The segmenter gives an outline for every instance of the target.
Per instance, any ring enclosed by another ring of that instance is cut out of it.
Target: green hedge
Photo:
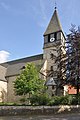
[[[61,105],[78,105],[76,104],[80,105],[80,95],[76,96],[78,95],[73,95],[59,96],[55,96],[51,98],[49,98],[47,94],[41,94],[39,95],[34,95],[29,99],[30,103],[31,104],[26,104],[24,99],[22,99],[22,102],[24,102],[20,104],[18,103],[0,103],[0,106],[25,106],[23,105],[28,106],[34,105],[32,106],[46,105],[50,106]]]
[[[45,94],[41,95],[35,95],[30,98],[30,101],[31,105],[48,105],[52,106],[57,105],[75,105],[79,104],[80,106],[80,94],[79,96],[75,95],[71,95],[61,96],[55,96],[51,98],[50,98]]]
[[[51,101],[50,100],[47,94],[42,94],[38,95],[33,95],[30,99],[31,106],[32,105],[49,105],[47,104]]]
[[[68,95],[64,96],[54,96],[51,100],[51,102],[50,100],[48,105],[52,105],[50,106],[55,105],[75,105],[79,104],[80,106],[80,96],[72,95]]]

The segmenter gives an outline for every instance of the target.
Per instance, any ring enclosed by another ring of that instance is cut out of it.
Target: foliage
[[[24,97],[20,99],[20,101],[21,103],[25,103],[27,99]]]
[[[21,73],[17,78],[14,83],[14,86],[16,95],[24,95],[24,98],[27,94],[32,95],[34,95],[32,94],[37,93],[42,92],[42,91],[44,88],[44,80],[41,80],[39,77],[39,73],[36,66],[32,63],[30,63],[26,65],[25,69],[21,71]]]
[[[44,94],[40,94],[36,95],[38,94],[32,96],[30,99],[31,105],[48,105],[48,104],[50,100],[47,94],[45,92]]]
[[[73,26],[72,24],[72,28],[70,30],[71,32],[68,36],[67,34],[67,38],[65,42],[66,42],[64,48],[66,52],[66,54],[62,54],[62,48],[60,48],[60,54],[57,59],[58,67],[58,77],[60,81],[60,84],[58,85],[62,86],[67,85],[71,85],[77,88],[77,94],[79,93],[80,77],[80,27],[78,27],[77,31],[74,24]]]
[[[49,103],[47,104],[51,106],[55,105],[59,105],[60,104],[59,97],[60,96],[56,96],[54,97],[53,97]]]
[[[20,104],[15,103],[2,103],[4,102],[0,103],[0,106],[16,106]]]
[[[79,73],[80,69],[80,30],[79,26],[77,30],[75,29],[75,25],[72,25],[71,32],[71,33],[69,36],[68,34],[67,41],[68,46],[67,49],[68,47],[67,52],[67,57],[68,55],[67,64],[68,62],[67,67],[67,82],[71,84],[73,86],[77,88],[77,95],[79,93],[79,89],[80,79],[80,71]]]
[[[78,95],[78,99],[77,100],[77,95],[73,95],[59,96],[55,96],[51,98],[49,98],[47,94],[34,94],[36,95],[32,95],[30,99],[29,97],[31,104],[31,105],[20,103],[0,103],[0,106],[32,106],[30,105],[34,106],[45,105],[50,106],[52,106],[59,105],[57,106],[62,105],[78,105],[76,104],[80,105],[80,95]]]
[[[54,96],[51,100],[48,105],[52,106],[57,105],[75,105],[79,104],[80,106],[80,95],[77,100],[77,96],[75,95],[67,95],[65,96]]]

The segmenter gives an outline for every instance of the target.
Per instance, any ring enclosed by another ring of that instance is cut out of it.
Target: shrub
[[[78,103],[80,104],[80,98],[78,98],[78,100],[77,99],[75,96],[72,95],[66,95],[66,96],[54,96],[51,100],[48,105],[51,105],[52,106],[52,105],[76,105]],[[78,101],[78,102],[77,102]]]
[[[47,105],[48,104],[50,100],[48,96],[49,95],[43,94],[39,94],[41,95],[33,95],[30,99],[30,100],[31,105]]]
[[[26,99],[25,97],[23,98],[21,98],[20,101],[21,103],[25,103]]]
[[[53,105],[60,105],[61,101],[60,102],[60,97],[58,96],[54,96],[48,104],[48,105],[52,106]]]
[[[67,105],[69,102],[68,96],[61,96],[60,99],[60,104],[63,105]]]
[[[80,105],[80,93],[77,95],[76,95],[73,102],[75,102],[72,104],[76,104]]]

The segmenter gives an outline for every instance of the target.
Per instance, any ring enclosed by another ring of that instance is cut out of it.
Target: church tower
[[[57,94],[58,94],[56,87],[57,88],[58,81],[59,83],[58,74],[58,62],[60,61],[57,61],[58,56],[61,54],[61,51],[64,55],[65,53],[64,49],[65,43],[65,37],[63,32],[62,29],[58,15],[58,13],[55,7],[55,10],[50,21],[48,26],[44,34],[44,40],[43,53],[43,57],[44,61],[47,61],[47,65],[46,74],[47,72],[46,79],[46,84],[51,91],[50,90],[50,94],[54,95]]]

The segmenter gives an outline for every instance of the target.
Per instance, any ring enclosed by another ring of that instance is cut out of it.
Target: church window
[[[54,89],[54,86],[52,86],[52,89]]]
[[[21,70],[25,69],[25,67],[24,65],[21,69],[23,69]]]
[[[48,42],[50,42],[50,33],[48,36]]]
[[[54,95],[54,93],[52,93],[52,98]]]
[[[55,31],[54,36],[55,40],[57,40],[57,33]]]
[[[51,66],[51,71],[53,71],[53,66]]]
[[[54,56],[52,52],[50,55],[50,59],[53,60],[54,58]]]

